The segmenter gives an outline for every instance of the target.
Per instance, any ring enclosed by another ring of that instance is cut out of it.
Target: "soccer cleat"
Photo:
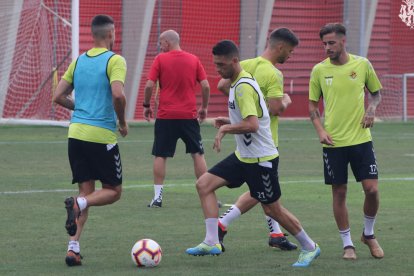
[[[153,207],[158,208],[162,207],[162,199],[160,198],[156,198],[158,199],[152,199],[150,203],[147,207]]]
[[[288,239],[284,236],[278,237],[274,237],[270,236],[269,238],[269,242],[268,243],[270,247],[277,248],[288,251],[295,250],[297,249],[297,245],[288,241]]]
[[[293,264],[292,266],[295,267],[308,267],[314,260],[320,256],[320,252],[321,252],[320,248],[318,244],[315,244],[315,249],[312,251],[310,251],[302,250],[299,256],[298,261]]]
[[[220,255],[222,252],[221,246],[220,244],[216,244],[212,246],[210,246],[207,244],[203,242],[197,246],[192,248],[188,248],[186,251],[187,254],[195,256],[200,256],[211,255],[215,256],[216,255]]]
[[[384,257],[384,252],[380,245],[379,244],[375,236],[373,235],[369,236],[365,236],[362,232],[361,241],[369,247],[371,254],[374,258],[376,258],[380,259]]]
[[[222,229],[221,225],[220,227],[220,223],[219,221],[218,229],[218,233],[219,241],[221,246],[222,252],[225,252],[224,241],[224,237],[227,233],[227,231]]]
[[[70,236],[74,236],[76,234],[77,230],[77,222],[81,212],[78,205],[75,197],[69,197],[65,199],[65,207],[67,211],[67,218],[65,226],[67,232]]]
[[[357,258],[355,251],[355,247],[350,245],[345,247],[344,246],[344,250],[343,259],[348,260],[356,260]]]
[[[79,254],[81,253],[75,253],[75,252],[71,250],[67,252],[66,256],[65,261],[68,266],[77,266],[82,265],[81,260],[83,257]]]

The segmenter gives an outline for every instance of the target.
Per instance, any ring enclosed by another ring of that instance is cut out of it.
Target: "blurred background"
[[[350,53],[366,57],[371,61],[383,85],[383,101],[377,112],[378,119],[404,121],[414,118],[414,56],[411,52],[414,45],[414,0],[217,0],[21,0],[0,0],[1,47],[0,58],[0,121],[6,122],[21,121],[27,123],[68,121],[71,113],[52,103],[52,95],[57,83],[72,60],[91,47],[90,24],[92,17],[97,14],[108,14],[114,18],[116,26],[116,41],[114,51],[127,59],[128,71],[125,91],[128,101],[127,114],[128,120],[142,120],[143,91],[148,70],[155,56],[159,53],[158,40],[159,34],[168,29],[174,29],[181,35],[181,48],[198,56],[206,69],[212,90],[209,111],[209,117],[227,114],[227,99],[215,88],[219,77],[212,62],[211,47],[221,39],[231,39],[239,45],[242,59],[260,55],[265,47],[268,34],[277,27],[289,27],[299,36],[300,42],[293,55],[285,64],[276,66],[284,73],[285,93],[290,93],[293,103],[282,117],[299,119],[307,117],[308,89],[309,74],[313,66],[325,58],[324,51],[319,36],[319,29],[328,22],[342,22],[347,28],[347,48]]]

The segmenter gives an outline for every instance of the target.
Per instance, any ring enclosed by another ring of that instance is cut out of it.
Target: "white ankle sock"
[[[154,199],[162,199],[163,191],[163,184],[154,184]]]
[[[303,228],[299,233],[295,235],[296,240],[297,239],[301,246],[303,250],[310,251],[316,250],[315,249],[315,243],[307,234]]]
[[[350,246],[354,247],[354,245],[352,241],[351,236],[350,228],[343,230],[339,230],[339,232],[343,242],[343,248]]]
[[[268,216],[265,216],[267,223],[269,229],[270,235],[279,236],[283,236],[283,234],[277,221],[276,221],[272,218]]]
[[[77,201],[80,211],[83,211],[87,206],[87,201],[85,197],[77,197]]]
[[[68,250],[66,251],[72,251],[76,253],[80,253],[80,246],[79,241],[70,240],[68,243]]]
[[[375,217],[364,215],[364,235],[367,236],[374,235],[374,231]]]
[[[218,226],[217,228],[218,223],[218,219],[216,218],[209,218],[205,219],[206,230],[206,234],[204,242],[205,243],[211,246],[219,243],[218,236]]]
[[[220,216],[219,220],[222,225],[227,228],[232,222],[233,221],[241,216],[241,212],[239,208],[235,205],[234,205],[231,207],[224,213]]]

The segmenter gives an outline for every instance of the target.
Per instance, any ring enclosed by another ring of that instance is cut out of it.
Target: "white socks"
[[[276,221],[270,217],[265,215],[266,219],[270,234],[270,236],[275,237],[277,237],[284,236],[277,221]]]
[[[205,219],[206,230],[206,234],[204,242],[205,243],[211,246],[212,246],[219,243],[218,236],[218,219],[216,218],[209,218]]]
[[[68,242],[68,250],[66,251],[72,251],[76,253],[80,253],[80,248],[79,241],[72,241],[72,240]]]
[[[81,212],[82,211],[85,209],[86,209],[87,205],[87,201],[85,197],[78,197],[76,198],[77,202],[77,203]]]
[[[241,216],[241,212],[239,208],[235,205],[234,205],[228,209],[221,217],[220,215],[219,223],[220,221],[221,225],[227,228],[231,223],[234,220],[240,217]]]
[[[154,184],[154,199],[158,199],[158,198],[162,200],[163,188],[163,184]]]
[[[339,230],[339,232],[343,242],[343,248],[350,246],[354,247],[351,237],[351,235],[350,228],[343,230]]]
[[[375,216],[373,217],[365,215],[364,216],[364,234],[365,236],[369,236],[374,235],[374,228],[375,220]]]
[[[310,251],[311,251],[315,250],[316,246],[315,242],[308,236],[304,229],[302,229],[299,233],[295,235],[296,240],[297,239],[301,246],[303,250]]]

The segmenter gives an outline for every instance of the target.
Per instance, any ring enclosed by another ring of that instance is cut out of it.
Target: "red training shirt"
[[[162,119],[193,119],[197,118],[197,111],[195,91],[197,83],[207,79],[206,73],[198,57],[185,51],[174,50],[165,53],[161,53],[155,58],[148,75],[148,79],[155,82],[159,80],[160,91],[159,94],[159,104],[157,114],[157,118]]]

